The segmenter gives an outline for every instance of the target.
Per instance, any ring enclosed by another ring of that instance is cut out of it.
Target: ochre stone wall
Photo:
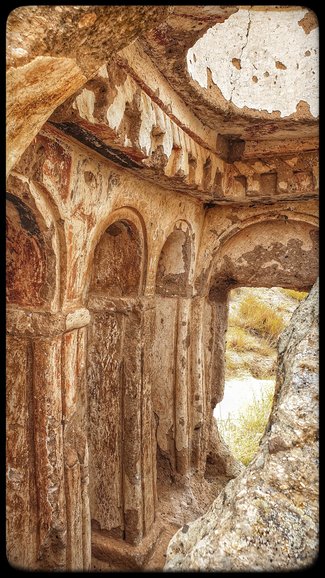
[[[90,518],[94,536],[105,537],[108,552],[111,539],[137,544],[160,523],[157,514],[157,486],[167,459],[172,475],[204,478],[207,457],[215,474],[235,475],[236,465],[211,426],[214,405],[222,399],[224,339],[227,319],[227,290],[236,285],[279,285],[308,290],[316,274],[317,249],[315,244],[316,208],[314,201],[296,203],[294,212],[289,204],[253,207],[216,207],[207,211],[193,199],[135,177],[47,127],[30,145],[8,182],[10,233],[8,237],[8,366],[19,364],[19,380],[9,381],[8,432],[16,431],[17,415],[24,421],[20,439],[8,438],[9,506],[15,511],[20,499],[33,526],[40,528],[36,536],[20,518],[10,517],[8,532],[8,551],[11,562],[20,566],[86,569],[90,563]],[[30,547],[27,560],[25,544],[15,538],[26,531]],[[26,277],[25,261],[31,272]]]
[[[267,572],[312,570],[319,553],[318,526],[319,504],[318,438],[319,418],[319,399],[318,376],[319,348],[318,322],[319,308],[318,281],[306,299],[296,309],[288,326],[280,337],[278,345],[278,365],[275,396],[271,414],[257,454],[245,470],[227,485],[204,515],[193,523],[182,527],[172,539],[168,548],[165,570],[174,571]]]
[[[229,289],[239,286],[279,286],[309,291],[317,278],[318,166],[317,120],[302,108],[288,118],[266,112],[226,107],[201,94],[186,70],[186,52],[209,27],[227,20],[240,7],[150,6],[113,7],[34,6],[15,9],[8,18],[8,82],[7,277],[7,554],[11,566],[32,570],[145,569],[154,548],[160,549],[163,532],[177,529],[186,503],[188,517],[198,517],[214,492],[242,470],[213,425],[213,408],[223,398],[225,338]]]

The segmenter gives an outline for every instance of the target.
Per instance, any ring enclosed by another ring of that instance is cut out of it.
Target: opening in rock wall
[[[308,293],[276,287],[270,288],[254,288],[240,287],[230,292],[228,327],[226,337],[226,367],[224,397],[214,410],[214,415],[217,421],[219,431],[236,458],[246,465],[251,461],[257,452],[260,439],[263,435],[271,412],[275,386],[277,355],[276,345],[279,335],[288,324],[293,312],[301,300],[306,297]]]

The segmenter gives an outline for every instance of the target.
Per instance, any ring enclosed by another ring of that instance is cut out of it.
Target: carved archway
[[[189,283],[191,274],[192,260],[192,244],[191,231],[190,227],[186,221],[178,221],[166,239],[160,253],[157,270],[156,279],[156,293],[163,296],[186,296],[191,290]]]
[[[60,360],[60,346],[58,337],[54,337],[51,310],[57,306],[58,284],[56,270],[58,256],[53,249],[54,228],[48,214],[44,216],[39,209],[30,190],[31,184],[12,176],[8,181],[6,216],[7,239],[6,252],[6,289],[7,311],[6,321],[7,371],[6,389],[7,401],[6,417],[7,515],[7,556],[12,565],[25,568],[34,568],[42,554],[45,540],[48,556],[53,554],[50,534],[52,526],[58,523],[52,504],[64,503],[63,462],[51,464],[51,474],[61,483],[52,489],[51,497],[46,494],[53,481],[49,472],[49,452],[59,452],[62,448],[62,437],[61,390],[56,388],[57,384],[52,373],[58,371]],[[65,551],[63,546],[55,556],[58,567],[62,566]],[[57,544],[62,542],[62,532],[57,524]],[[47,422],[47,410],[51,407],[51,423]],[[64,505],[59,515],[64,515]],[[27,545],[23,550],[21,544]]]
[[[314,222],[310,221],[307,215],[304,220],[294,215],[290,218],[286,216],[276,218],[273,214],[272,218],[265,218],[254,223],[250,222],[232,234],[226,233],[215,254],[209,282],[209,292],[205,307],[208,328],[206,332],[212,340],[212,346],[206,356],[205,371],[208,379],[207,420],[209,424],[216,404],[222,400],[224,389],[225,334],[227,329],[228,311],[228,295],[230,289],[241,286],[262,287],[280,286],[305,291],[309,291],[318,276],[318,232]],[[209,425],[212,435],[208,455],[208,462],[214,467],[216,472],[225,471],[231,463],[231,458],[226,449],[215,428]]]
[[[8,191],[7,195],[6,218],[6,231],[7,235],[6,252],[6,298],[8,305],[36,310],[48,310],[56,288],[55,263],[55,257],[46,232],[46,226],[41,216],[36,209],[31,197],[26,192],[23,199]]]

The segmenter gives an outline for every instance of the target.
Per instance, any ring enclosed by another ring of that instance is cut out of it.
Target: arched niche
[[[189,278],[191,265],[192,247],[192,242],[190,228],[185,221],[180,221],[175,225],[174,229],[167,238],[162,248],[159,259],[156,277],[156,293],[163,296],[187,296],[190,290],[189,283]]]
[[[120,297],[125,296],[134,297],[140,294],[142,290],[144,253],[144,241],[141,229],[125,212],[117,214],[117,219],[109,224],[102,235],[95,249],[94,254],[91,279],[90,284],[90,292],[105,294],[114,297]]]
[[[48,426],[47,432],[54,432],[46,418],[50,415],[51,424],[61,424],[61,412],[56,404],[52,405],[51,393],[58,400],[57,391],[61,392],[61,378],[60,369],[53,365],[53,358],[48,353],[52,346],[51,339],[45,337],[44,342],[36,330],[38,320],[43,318],[42,332],[51,326],[50,313],[57,304],[56,293],[57,284],[55,232],[50,213],[46,214],[47,200],[34,195],[33,185],[11,175],[7,181],[8,191],[6,195],[6,296],[7,307],[6,328],[6,461],[7,547],[8,559],[13,566],[33,569],[38,555],[39,537],[35,531],[39,524],[42,508],[38,503],[39,487],[48,483],[39,478],[39,449],[43,442],[46,448],[46,435],[42,435]],[[43,470],[47,467],[47,451],[45,448],[41,458]],[[60,377],[58,382],[52,377],[56,369]],[[51,394],[45,393],[47,383],[50,384]],[[61,426],[57,425],[56,434]],[[42,373],[44,366],[46,375]]]
[[[140,483],[145,469],[149,484],[152,470],[151,441],[151,410],[149,394],[145,393],[143,373],[144,347],[143,328],[147,320],[142,300],[146,254],[146,242],[141,218],[132,209],[124,208],[111,214],[102,227],[98,243],[94,249],[89,291],[88,305],[91,315],[91,322],[88,328],[87,374],[88,400],[88,426],[90,477],[90,507],[94,540],[99,534],[105,542],[105,548],[109,551],[111,539],[118,539],[130,544],[138,543],[150,528],[154,518],[153,492],[147,497],[142,496],[147,487]]]
[[[9,191],[6,196],[6,297],[7,303],[13,306],[38,310],[48,308],[55,292],[56,283],[55,268],[55,257],[42,216],[38,212],[34,205],[33,201],[25,191],[24,200]]]
[[[176,473],[185,474],[188,470],[188,461],[189,443],[188,436],[190,411],[188,407],[189,376],[190,368],[190,331],[193,261],[193,234],[190,226],[185,220],[178,220],[171,228],[161,248],[156,275],[156,285],[154,331],[151,347],[151,364],[150,369],[152,385],[152,399],[154,413],[157,419],[156,435],[157,451],[157,487],[159,493],[166,491],[162,488],[170,475]]]

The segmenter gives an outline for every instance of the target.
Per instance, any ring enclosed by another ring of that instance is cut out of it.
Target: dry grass
[[[301,301],[307,297],[308,293],[309,292],[304,292],[288,289],[282,289],[282,292],[286,295],[300,302]]]
[[[247,330],[241,327],[233,325],[230,325],[227,332],[227,348],[230,350],[234,350],[240,352],[255,352],[263,356],[269,356],[273,354],[273,349],[268,342],[268,341],[263,338],[253,335]]]
[[[238,368],[238,363],[234,360],[232,356],[228,354],[228,351],[226,354],[226,378],[228,379],[233,376],[237,374],[239,367]]]
[[[271,346],[275,345],[278,338],[285,326],[283,318],[275,312],[273,308],[257,299],[253,296],[248,296],[240,302],[237,318],[237,324],[255,335],[265,338]]]
[[[273,362],[265,366],[261,363],[258,363],[253,359],[247,361],[246,366],[248,371],[254,378],[263,380],[266,379],[274,379],[276,368],[276,362],[275,358]]]
[[[237,420],[218,420],[218,428],[222,436],[228,445],[235,457],[245,465],[249,464],[258,451],[259,443],[265,431],[272,405],[274,392],[273,387],[268,387],[259,400],[254,400],[239,416]]]
[[[250,375],[257,379],[273,379],[274,377],[276,361],[275,358],[273,360],[265,356],[265,358],[254,355],[248,356],[240,356],[237,354],[234,355],[231,351],[227,351],[226,356],[226,374],[225,379],[228,380],[239,376]]]
[[[244,329],[240,327],[234,326],[230,326],[227,333],[227,346],[232,349],[239,351],[256,351],[258,344],[254,338]]]

